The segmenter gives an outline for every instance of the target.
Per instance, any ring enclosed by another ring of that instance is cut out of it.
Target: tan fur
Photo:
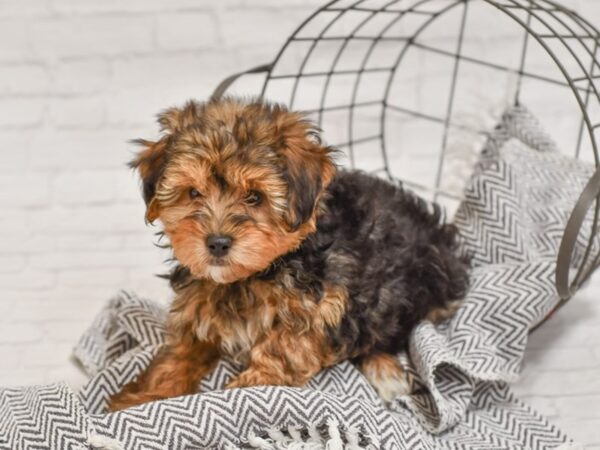
[[[221,354],[226,354],[248,367],[227,387],[237,387],[257,385],[286,385],[301,386],[323,368],[339,362],[343,358],[330,347],[325,332],[324,324],[335,325],[340,321],[347,297],[340,291],[328,289],[323,299],[308,298],[298,293],[276,288],[272,284],[259,281],[252,283],[250,289],[233,295],[225,286],[208,281],[198,281],[180,292],[174,302],[168,319],[169,341],[165,348],[141,377],[112,399],[110,407],[115,410],[154,400],[196,392],[200,379],[211,371]]]
[[[282,273],[277,280],[264,281],[251,276],[266,270],[278,257],[297,248],[307,235],[315,231],[319,207],[301,203],[309,191],[314,193],[314,205],[318,205],[320,196],[335,174],[335,167],[329,155],[331,149],[321,145],[310,122],[297,113],[275,106],[268,110],[261,103],[249,104],[225,100],[217,103],[188,103],[182,108],[171,108],[158,117],[164,135],[156,142],[138,141],[145,147],[131,164],[137,168],[144,183],[148,220],[160,220],[179,263],[190,271],[190,282],[178,289],[168,319],[169,342],[145,373],[112,399],[111,409],[118,409],[156,399],[195,392],[201,377],[208,373],[221,355],[227,355],[248,366],[229,386],[236,387],[263,384],[301,385],[321,369],[339,361],[342,356],[329,345],[326,328],[338,325],[346,309],[347,291],[326,286],[321,299],[295,287],[292,277]],[[233,243],[227,254],[218,258],[211,254],[206,243],[210,234],[231,236]],[[246,201],[249,192],[260,192],[261,201],[253,205]],[[190,195],[192,189],[199,194]]]
[[[392,401],[396,396],[409,394],[411,389],[410,383],[404,370],[397,358],[393,355],[385,353],[376,353],[363,359],[358,368],[375,388],[381,398],[385,401]]]
[[[133,382],[129,384],[119,393],[113,396],[109,402],[109,410],[116,411],[136,405],[152,401],[189,394],[196,392],[201,379],[212,371],[218,361],[219,353],[213,344],[192,339],[191,336],[181,341],[172,340],[164,347],[145,372]]]
[[[436,324],[440,323],[452,318],[456,313],[462,304],[462,300],[456,300],[449,304],[445,307],[437,308],[430,310],[424,319]]]
[[[347,301],[348,295],[345,289],[338,287],[334,288],[327,288],[323,299],[319,303],[317,309],[317,313],[315,317],[315,325],[323,329],[328,326],[333,327],[339,324],[346,310]]]

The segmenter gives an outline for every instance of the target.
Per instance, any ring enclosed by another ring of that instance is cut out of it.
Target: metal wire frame
[[[453,116],[456,99],[455,95],[461,64],[466,63],[518,75],[514,102],[520,102],[524,78],[571,90],[581,113],[581,118],[574,155],[579,158],[585,130],[589,136],[597,170],[574,207],[561,244],[557,261],[556,288],[563,300],[559,306],[569,299],[600,263],[600,252],[592,257],[593,243],[597,233],[600,219],[600,154],[596,134],[600,135],[600,123],[594,123],[588,112],[592,106],[600,107],[600,61],[598,54],[600,43],[600,32],[587,20],[568,8],[552,0],[388,0],[372,7],[373,0],[335,0],[326,4],[302,22],[282,47],[272,63],[250,70],[267,74],[260,93],[262,97],[276,81],[291,80],[292,85],[288,103],[293,108],[299,95],[301,80],[317,77],[325,77],[322,94],[314,108],[305,110],[316,115],[317,121],[321,126],[324,114],[333,111],[348,111],[347,141],[332,144],[347,148],[351,167],[355,165],[355,147],[361,143],[374,142],[379,144],[383,166],[373,171],[393,178],[386,146],[386,126],[388,115],[394,112],[442,125],[441,149],[433,185],[403,181],[406,185],[430,191],[435,199],[439,197],[458,198],[443,189],[442,182],[449,129],[464,129],[485,135],[487,131],[469,127],[457,122]],[[394,104],[390,94],[395,77],[409,49],[415,49],[447,57],[453,60],[448,99],[443,117]],[[511,19],[524,30],[518,69],[467,55],[462,53],[469,4],[476,2],[488,4]],[[462,8],[454,51],[426,44],[419,38],[435,21],[455,8]],[[537,42],[563,75],[559,79],[527,70],[528,53],[532,42]],[[379,107],[378,132],[362,137],[356,136],[353,127],[357,109],[368,107]],[[348,104],[327,106],[327,98],[334,76],[355,75]],[[574,277],[568,276],[576,240],[593,205],[593,221],[587,247]],[[366,73],[386,74],[385,88],[380,99],[360,102],[358,94]],[[311,72],[306,68],[320,42],[340,43],[339,47],[328,68]],[[368,48],[355,69],[339,69],[339,62],[351,42],[368,42]],[[398,43],[397,56],[391,64],[373,67],[367,67],[375,50],[381,42]],[[279,73],[280,63],[288,51],[297,43],[309,43],[299,66],[295,71]],[[420,21],[416,29],[406,36],[388,36],[388,31],[409,17]],[[362,13],[364,17],[340,35],[329,34],[335,25],[343,22],[349,13]],[[383,15],[390,18],[375,34],[365,35],[360,32],[376,18]],[[557,44],[570,55],[577,71],[563,61],[554,48]],[[306,36],[308,25],[329,15],[317,33]],[[221,95],[239,74],[225,80],[214,93]],[[585,62],[575,49],[577,43],[590,60]]]

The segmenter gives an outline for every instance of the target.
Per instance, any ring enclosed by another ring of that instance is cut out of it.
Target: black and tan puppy
[[[175,295],[169,314],[167,343],[147,370],[110,400],[114,411],[148,401],[192,393],[198,390],[199,380],[212,370],[221,356],[228,355],[246,367],[227,387],[266,385],[301,386],[320,370],[346,359],[352,359],[386,400],[407,389],[404,372],[393,355],[406,348],[409,333],[421,320],[444,318],[451,314],[467,286],[466,264],[455,255],[455,227],[440,223],[439,211],[430,212],[425,202],[394,184],[357,172],[336,171],[331,149],[321,144],[316,127],[302,115],[267,102],[227,99],[205,103],[190,102],[181,109],[169,109],[158,117],[164,134],[158,141],[138,141],[145,147],[132,163],[142,178],[148,221],[160,220],[178,263],[170,276]]]

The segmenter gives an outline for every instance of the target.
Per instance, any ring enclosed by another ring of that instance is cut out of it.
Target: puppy
[[[149,223],[159,219],[178,263],[169,276],[175,295],[168,318],[166,343],[146,371],[110,400],[110,409],[117,410],[147,402],[197,392],[199,381],[213,369],[221,356],[229,356],[245,366],[242,372],[228,383],[229,388],[268,385],[301,386],[322,369],[348,359],[354,362],[386,401],[407,390],[406,376],[394,355],[406,348],[410,331],[423,319],[440,320],[451,316],[468,285],[467,263],[455,255],[455,227],[440,223],[439,209],[428,210],[427,203],[396,185],[359,172],[337,171],[332,158],[335,150],[322,144],[316,127],[302,115],[277,104],[228,98],[205,103],[189,102],[182,108],[169,109],[158,116],[163,136],[156,141],[138,140],[143,149],[130,165],[140,172]]]

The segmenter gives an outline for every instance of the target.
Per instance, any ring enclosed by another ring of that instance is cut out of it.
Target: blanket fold
[[[91,378],[77,395],[63,385],[0,390],[0,450],[37,448],[35,442],[50,442],[50,448],[173,449],[235,448],[388,449],[557,448],[570,441],[563,433],[512,395],[507,385],[518,377],[530,329],[542,321],[559,301],[554,284],[556,254],[568,215],[592,168],[559,155],[553,142],[524,108],[518,107],[508,111],[489,142],[481,162],[468,184],[454,220],[460,231],[460,250],[472,258],[471,287],[457,315],[446,323],[436,326],[426,321],[417,326],[411,335],[408,355],[398,355],[416,382],[414,392],[384,405],[372,387],[354,366],[347,361],[319,373],[303,388],[276,387],[272,386],[227,390],[223,386],[242,369],[232,361],[222,360],[213,373],[201,382],[198,394],[154,402],[111,414],[106,412],[107,399],[146,368],[164,341],[164,309],[149,301],[123,291],[108,303],[75,348],[75,354]],[[575,264],[585,248],[587,226],[579,240]]]

